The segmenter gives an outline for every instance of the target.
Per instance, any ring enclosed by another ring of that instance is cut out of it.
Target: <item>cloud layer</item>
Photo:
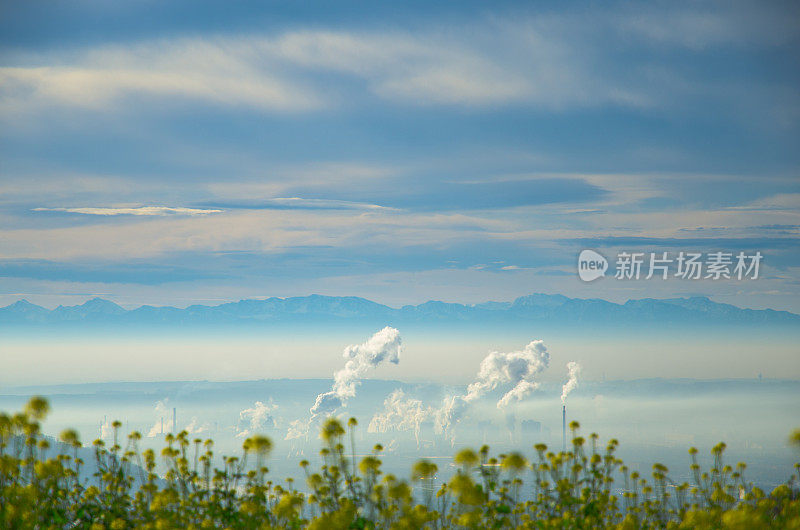
[[[16,301],[16,293],[47,305],[81,301],[69,293],[102,292],[131,303],[175,303],[276,294],[356,294],[398,305],[435,298],[465,302],[514,296],[536,290],[612,298],[704,294],[799,311],[797,260],[800,111],[794,53],[800,42],[796,5],[756,2],[633,5],[613,2],[602,6],[439,6],[422,14],[412,6],[327,6],[323,9],[282,8],[266,11],[191,6],[195,17],[175,19],[164,6],[131,4],[121,18],[115,7],[79,3],[51,11],[28,5],[8,9],[0,73],[0,304]],[[764,279],[757,289],[724,282],[703,285],[666,282],[617,288],[609,282],[589,288],[574,282],[574,258],[583,247],[647,252],[679,248],[754,248],[766,254]],[[156,12],[163,25],[151,25]]]
[[[41,207],[32,209],[35,211],[56,211],[89,215],[109,216],[122,215],[149,216],[184,215],[202,215],[214,213],[220,213],[224,210],[214,209],[202,209],[179,207],[149,206],[139,206],[137,207],[95,207],[73,208],[47,208]]]

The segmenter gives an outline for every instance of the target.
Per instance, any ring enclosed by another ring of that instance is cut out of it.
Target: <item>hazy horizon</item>
[[[781,481],[792,465],[794,453],[785,440],[794,418],[794,398],[800,390],[800,382],[769,380],[704,381],[659,379],[628,382],[582,380],[566,401],[568,420],[580,421],[583,433],[598,432],[602,443],[612,437],[620,440],[619,454],[632,469],[647,472],[654,460],[667,464],[676,478],[688,477],[688,446],[699,447],[701,461],[708,461],[710,447],[723,439],[728,445],[727,458],[747,461],[750,479],[768,487]],[[120,419],[123,434],[137,429],[143,435],[142,446],[158,448],[171,428],[174,407],[179,429],[188,429],[192,436],[214,437],[217,454],[238,454],[242,438],[236,435],[249,429],[252,421],[275,442],[269,465],[276,477],[301,477],[296,459],[302,456],[314,461],[319,442],[314,431],[307,438],[285,440],[291,419],[306,416],[314,394],[330,388],[331,378],[307,381],[275,380],[221,383],[185,382],[115,385],[80,385],[67,389],[37,387],[50,401],[53,411],[43,425],[45,433],[56,433],[67,427],[77,428],[83,440],[108,437],[109,431],[102,431],[102,423]],[[356,441],[360,452],[379,442],[387,448],[384,460],[387,470],[403,477],[420,455],[442,462],[441,479],[452,471],[447,465],[456,449],[488,443],[495,451],[517,450],[530,455],[534,443],[542,442],[557,450],[561,444],[561,382],[545,382],[535,393],[509,410],[501,411],[493,403],[503,392],[493,392],[474,405],[452,435],[437,434],[431,418],[422,419],[418,437],[410,424],[384,430],[371,428],[373,418],[380,413],[392,391],[401,388],[409,399],[419,399],[422,407],[439,407],[443,398],[466,390],[460,387],[369,379],[362,382],[356,395],[338,414],[344,419],[354,415],[359,420]],[[0,409],[16,410],[28,399],[22,392],[12,396],[0,385]],[[247,416],[260,402],[264,406],[261,416]]]

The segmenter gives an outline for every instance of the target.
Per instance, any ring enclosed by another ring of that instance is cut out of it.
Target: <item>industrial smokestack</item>
[[[566,452],[566,409],[565,405],[562,405],[562,451]]]
[[[177,433],[176,413],[176,407],[173,407],[173,415],[172,430],[173,434]]]
[[[160,434],[164,434],[164,419],[162,415],[161,417],[161,425]]]

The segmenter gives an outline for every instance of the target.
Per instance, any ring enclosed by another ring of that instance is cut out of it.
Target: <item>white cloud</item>
[[[220,40],[194,38],[145,42],[131,46],[105,46],[87,50],[77,57],[63,57],[57,54],[25,58],[30,65],[0,68],[0,85],[5,87],[6,100],[4,106],[6,110],[16,110],[27,105],[35,106],[49,103],[102,110],[108,109],[117,99],[135,94],[185,97],[229,105],[241,105],[267,110],[282,110],[303,111],[320,107],[322,102],[314,92],[294,84],[284,76],[279,75],[262,57],[254,53],[253,42],[234,39]]]
[[[377,248],[448,245],[480,241],[507,242],[558,248],[557,240],[590,238],[609,233],[627,236],[686,238],[686,230],[698,227],[726,227],[724,233],[707,233],[707,237],[757,237],[765,234],[756,227],[764,225],[800,225],[797,211],[798,195],[787,193],[735,206],[712,208],[696,205],[679,208],[637,208],[636,203],[650,197],[671,197],[678,188],[674,179],[650,175],[578,175],[610,191],[608,196],[588,205],[586,211],[566,210],[560,205],[538,205],[473,215],[406,212],[358,205],[336,208],[326,202],[307,209],[264,210],[234,209],[207,215],[170,214],[146,215],[120,215],[118,223],[103,223],[104,215],[92,215],[98,223],[76,226],[46,226],[15,228],[9,222],[0,229],[0,242],[5,258],[55,259],[100,258],[113,260],[159,256],[174,252],[215,252],[238,251],[277,253],[318,246],[348,249],[371,245]],[[736,177],[692,176],[686,178],[695,183],[701,178],[724,186],[738,182]],[[528,267],[525,263],[512,263],[502,267]],[[233,194],[239,198],[248,187]]]
[[[367,203],[340,200],[324,199],[308,199],[300,197],[277,197],[279,198],[269,199],[266,203],[281,207],[294,208],[325,209],[342,209],[365,210],[396,210],[398,209]]]
[[[458,38],[447,39],[428,34],[414,35],[398,32],[386,35],[358,34],[339,32],[298,32],[286,35],[277,41],[277,48],[283,56],[304,66],[345,72],[365,79],[373,92],[390,99],[400,99],[417,103],[487,104],[525,99],[533,92],[523,69],[503,67],[491,52],[487,53],[470,47]]]
[[[242,106],[270,112],[281,111],[301,112],[357,103],[361,98],[353,79],[377,97],[405,104],[479,106],[521,103],[548,108],[616,105],[629,107],[664,106],[673,95],[680,72],[674,67],[655,80],[643,74],[658,61],[638,55],[643,45],[652,50],[700,50],[717,46],[771,46],[785,44],[798,36],[793,14],[784,7],[740,2],[731,5],[695,4],[688,6],[604,6],[599,9],[488,18],[456,26],[431,23],[412,29],[390,28],[377,32],[336,29],[297,29],[280,33],[187,37],[146,41],[125,45],[104,45],[71,52],[53,51],[34,54],[9,53],[0,71],[4,111],[36,109],[49,104],[107,110],[128,96],[183,97],[221,105]],[[340,100],[335,86],[343,81],[348,100]],[[700,78],[691,72],[688,86]]]
[[[755,200],[744,205],[736,206],[728,208],[732,210],[747,211],[785,211],[796,216],[800,207],[800,193],[783,193]]]
[[[268,253],[285,252],[296,247],[333,246],[344,248],[372,245],[410,246],[435,244],[445,241],[466,240],[477,233],[488,236],[497,231],[504,232],[514,230],[514,223],[458,214],[411,214],[385,209],[354,210],[316,209],[258,210],[236,209],[210,215],[187,215],[127,216],[124,222],[111,224],[100,222],[90,225],[41,228],[0,228],[0,245],[6,258],[72,259],[82,257],[100,257],[113,260],[134,257],[150,257],[181,251],[204,252],[248,251]]]
[[[179,207],[147,206],[142,206],[138,207],[94,207],[72,208],[48,208],[42,207],[32,209],[35,211],[57,211],[80,214],[106,216],[126,215],[143,216],[189,215],[192,216],[223,212],[223,210],[215,209],[202,209]]]
[[[0,68],[0,85],[4,86],[2,111],[32,110],[49,104],[101,110],[113,109],[120,99],[131,96],[184,97],[223,105],[244,106],[266,111],[308,111],[358,101],[357,97],[338,103],[329,83],[343,81],[351,87],[353,78],[363,81],[368,91],[381,98],[413,105],[437,104],[479,106],[518,102],[547,107],[606,105],[640,106],[651,103],[634,83],[617,74],[604,73],[581,39],[575,39],[576,28],[565,22],[554,32],[547,20],[535,19],[485,22],[466,29],[445,32],[435,27],[413,31],[368,32],[301,30],[275,35],[262,35],[183,38],[141,42],[131,45],[107,45],[68,54],[56,52],[12,57],[14,65]],[[326,74],[324,85],[320,84],[319,74]],[[331,71],[342,76],[338,79],[329,77]]]

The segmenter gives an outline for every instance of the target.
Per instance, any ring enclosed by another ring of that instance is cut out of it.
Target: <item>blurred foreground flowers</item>
[[[33,397],[23,411],[12,416],[0,413],[0,528],[78,528],[101,529],[148,528],[309,528],[313,529],[364,528],[432,529],[445,528],[800,528],[799,464],[786,483],[766,493],[745,480],[746,464],[726,465],[723,460],[724,443],[713,447],[714,462],[710,470],[700,470],[694,449],[690,449],[693,483],[674,483],[666,467],[656,462],[649,477],[630,471],[615,455],[616,439],[600,448],[597,435],[581,438],[578,423],[572,423],[572,451],[555,453],[539,443],[532,461],[519,452],[492,456],[489,447],[461,450],[454,456],[455,473],[447,482],[437,481],[438,466],[422,459],[411,469],[410,482],[381,471],[382,446],[375,446],[371,454],[355,461],[355,418],[344,425],[332,418],[321,427],[321,467],[314,470],[308,461],[298,462],[306,475],[306,487],[300,492],[290,481],[272,482],[266,464],[273,442],[260,434],[244,440],[242,456],[221,457],[221,467],[214,466],[213,441],[189,438],[188,432],[168,436],[160,454],[137,447],[142,435],[133,432],[124,440],[118,440],[120,422],[112,423],[114,438],[110,447],[98,440],[93,443],[96,469],[91,480],[81,480],[84,463],[77,452],[81,445],[76,431],[66,430],[55,448],[40,434],[40,422],[50,409],[46,400]],[[166,471],[161,477],[155,471],[159,457]],[[800,443],[797,431],[791,437],[791,443]]]

